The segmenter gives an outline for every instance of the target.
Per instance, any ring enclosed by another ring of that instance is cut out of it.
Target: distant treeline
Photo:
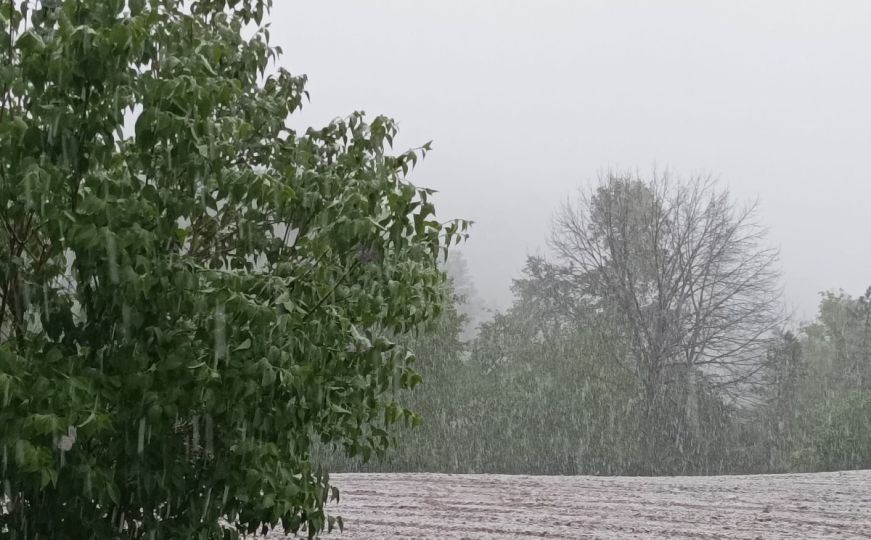
[[[404,398],[408,406],[421,414],[424,423],[416,428],[393,430],[398,445],[387,455],[364,463],[322,446],[317,458],[333,471],[415,471],[465,473],[643,475],[763,473],[871,468],[871,290],[859,299],[842,293],[824,294],[816,320],[793,331],[785,331],[788,321],[779,314],[773,253],[762,247],[762,234],[751,224],[752,210],[737,208],[712,184],[703,180],[675,184],[661,178],[650,181],[612,175],[594,190],[564,208],[557,219],[552,243],[557,254],[552,261],[530,256],[522,278],[515,281],[513,307],[481,325],[472,339],[463,341],[465,322],[462,299],[412,342],[424,382]],[[467,294],[473,290],[466,275],[452,275],[455,287]]]

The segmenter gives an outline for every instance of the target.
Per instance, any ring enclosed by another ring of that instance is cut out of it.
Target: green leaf
[[[331,403],[330,405],[330,409],[335,412],[348,415],[352,414],[351,411],[335,403]]]
[[[116,505],[120,503],[120,497],[118,489],[114,483],[111,482],[106,484],[106,493],[109,497],[112,502]]]
[[[40,472],[40,489],[44,489],[52,480],[52,476],[50,470],[46,469],[42,469]]]
[[[42,38],[32,30],[29,30],[21,35],[16,41],[15,46],[19,50],[24,54],[33,54],[42,50],[45,48],[45,44]]]
[[[128,0],[128,6],[132,16],[138,16],[144,9],[146,4],[146,0]]]

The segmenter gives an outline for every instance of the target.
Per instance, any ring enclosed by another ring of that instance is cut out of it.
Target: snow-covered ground
[[[331,539],[364,540],[402,539],[593,538],[691,538],[754,539],[871,538],[871,470],[833,473],[704,477],[544,477],[485,475],[393,474],[335,474],[331,481],[342,490],[340,504],[330,504],[330,512],[345,517],[345,533],[324,536]]]

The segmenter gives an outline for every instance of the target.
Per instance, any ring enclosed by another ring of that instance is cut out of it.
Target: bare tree
[[[599,317],[609,317],[625,336],[633,353],[631,368],[640,375],[646,404],[652,411],[666,396],[669,385],[681,384],[690,391],[700,382],[708,389],[737,396],[743,386],[752,383],[765,362],[771,335],[783,320],[779,299],[778,251],[764,246],[765,231],[755,220],[756,204],[742,207],[733,204],[727,190],[719,189],[710,177],[697,177],[684,181],[673,181],[666,175],[653,175],[649,180],[633,175],[612,173],[601,179],[597,187],[581,191],[577,200],[567,202],[556,215],[551,242],[559,263]]]

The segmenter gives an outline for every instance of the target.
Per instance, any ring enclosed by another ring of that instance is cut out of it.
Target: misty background
[[[820,291],[841,288],[855,296],[865,291],[871,254],[866,238],[871,187],[866,167],[871,131],[871,4],[859,1],[824,2],[556,1],[518,2],[497,0],[423,2],[389,1],[280,2],[275,2],[272,30],[274,42],[285,50],[280,63],[294,73],[307,73],[312,99],[294,119],[298,126],[319,125],[357,110],[391,116],[400,122],[399,150],[433,140],[434,150],[410,177],[414,183],[440,190],[437,202],[441,219],[460,217],[475,220],[470,241],[462,248],[481,298],[493,309],[509,306],[511,278],[517,277],[527,254],[545,253],[553,211],[569,195],[610,168],[648,173],[655,167],[681,177],[703,172],[718,177],[740,202],[759,198],[761,220],[769,229],[768,242],[780,249],[785,300],[799,320],[814,317]]]

